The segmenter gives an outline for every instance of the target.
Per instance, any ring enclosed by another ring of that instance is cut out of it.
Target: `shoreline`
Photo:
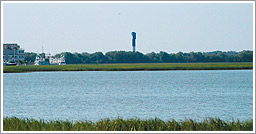
[[[79,64],[57,65],[43,65],[37,66],[33,65],[27,66],[4,66],[3,68],[3,72],[6,73],[14,73],[35,72],[40,72],[61,71],[157,71],[178,70],[248,70],[253,69],[253,63],[251,62],[226,62],[224,63],[133,63],[129,64],[125,63],[117,64]]]

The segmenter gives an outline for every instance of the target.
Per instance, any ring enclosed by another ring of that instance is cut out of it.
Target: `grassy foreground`
[[[85,121],[74,122],[64,121],[46,121],[42,120],[38,121],[33,119],[20,119],[14,117],[10,118],[4,118],[3,123],[3,130],[6,131],[253,131],[253,120],[245,121],[241,122],[238,120],[236,121],[234,120],[230,122],[222,120],[218,118],[209,118],[199,122],[189,119],[182,121],[177,121],[173,120],[165,122],[157,118],[153,119],[146,120],[136,119],[131,119],[125,120],[120,118],[113,120],[106,119],[95,122]]]
[[[3,70],[5,74],[6,73],[28,72],[41,71],[141,71],[146,70],[144,71],[151,70],[223,70],[244,69],[252,69],[253,67],[253,63],[251,62],[238,62],[236,63],[149,63],[129,64],[84,64],[60,65],[62,66],[56,65],[50,65],[30,66],[4,66]]]

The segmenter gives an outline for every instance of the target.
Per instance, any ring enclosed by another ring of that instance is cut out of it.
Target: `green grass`
[[[245,69],[252,69],[253,67],[253,63],[251,62],[239,62],[235,63],[148,63],[128,64],[78,64],[60,65],[62,66],[56,65],[50,65],[30,66],[4,66],[3,70],[5,74],[6,73],[28,72],[41,71],[139,71],[160,70],[224,70]]]
[[[253,120],[243,121],[236,120],[230,121],[224,121],[218,118],[208,118],[200,122],[195,121],[191,119],[187,119],[183,121],[169,120],[171,121],[163,121],[157,118],[153,119],[144,120],[138,119],[129,119],[125,120],[120,118],[112,120],[106,119],[95,122],[87,121],[75,121],[77,122],[69,121],[49,121],[29,119],[21,119],[13,117],[11,118],[3,118],[3,130],[6,131],[253,131]]]

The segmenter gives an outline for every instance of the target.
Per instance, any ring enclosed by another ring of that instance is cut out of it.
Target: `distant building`
[[[62,54],[60,57],[61,58],[52,58],[50,54],[46,55],[47,54],[43,54],[46,56],[42,57],[44,56],[37,55],[36,59],[35,60],[35,64],[33,65],[66,65],[65,58]]]
[[[50,57],[50,64],[53,65],[66,65],[65,59],[66,58],[62,55],[61,54],[59,58],[54,58]]]
[[[34,65],[50,65],[50,62],[48,57],[46,56],[44,56],[48,58],[43,58],[43,54],[44,55],[46,54],[42,53],[42,56],[38,55],[37,55],[35,60]]]
[[[24,49],[21,49],[19,45],[15,43],[7,43],[3,44],[3,60],[4,62],[13,61],[24,61],[25,57],[24,56]]]

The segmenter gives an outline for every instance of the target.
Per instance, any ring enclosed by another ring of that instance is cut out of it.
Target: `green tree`
[[[32,52],[25,52],[24,55],[24,61],[28,63],[34,63],[34,62],[36,58],[37,54]]]
[[[96,64],[103,63],[107,63],[107,59],[103,53],[101,52],[96,52],[92,54],[90,54],[91,63],[98,63]]]
[[[245,62],[252,62],[253,60],[253,52],[251,51],[245,51],[245,50],[239,53],[239,55],[240,61]]]

